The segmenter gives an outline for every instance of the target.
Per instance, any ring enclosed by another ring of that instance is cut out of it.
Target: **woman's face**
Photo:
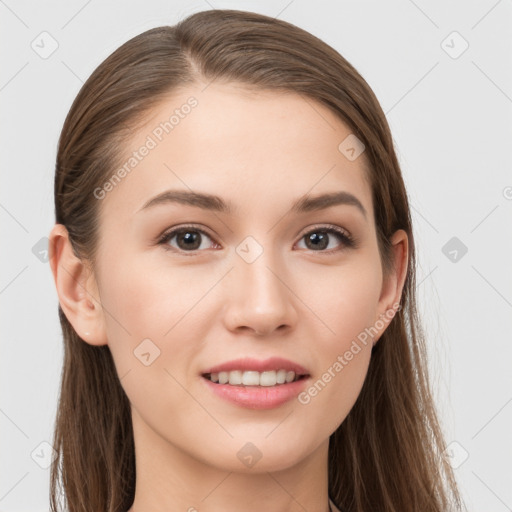
[[[383,332],[379,315],[386,313],[395,301],[395,290],[385,286],[377,244],[370,187],[365,178],[363,148],[350,135],[350,130],[324,106],[293,93],[251,92],[239,85],[211,83],[203,92],[198,85],[177,93],[151,112],[151,119],[134,136],[126,150],[126,168],[97,193],[100,209],[100,245],[96,278],[104,330],[122,385],[131,403],[136,443],[158,448],[161,456],[178,455],[228,471],[274,471],[291,467],[317,452],[326,453],[328,438],[343,421],[357,399],[367,373],[373,339],[367,332]],[[278,384],[295,367],[299,382]],[[245,388],[236,384],[240,379],[263,386]],[[319,196],[343,193],[335,200],[314,200]],[[215,367],[228,364],[234,373],[219,373]],[[234,384],[213,383],[207,375],[219,380],[231,379]]]

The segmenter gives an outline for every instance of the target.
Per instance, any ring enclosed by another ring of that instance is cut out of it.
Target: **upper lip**
[[[250,358],[242,358],[230,361],[217,365],[213,366],[202,372],[203,375],[207,374],[223,372],[228,372],[236,370],[247,371],[256,371],[260,372],[269,371],[276,371],[281,369],[289,371],[294,371],[296,375],[309,375],[308,371],[302,366],[292,361],[278,357],[272,357],[272,358],[261,360]]]

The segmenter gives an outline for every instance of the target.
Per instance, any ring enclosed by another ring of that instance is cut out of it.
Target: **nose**
[[[233,332],[240,331],[246,331],[259,336],[268,336],[275,332],[286,332],[294,328],[298,317],[296,303],[297,299],[282,269],[277,268],[263,253],[255,262],[247,263],[242,260],[237,261],[233,270],[225,277],[229,280],[227,284],[228,295],[226,305],[224,320],[226,327]]]

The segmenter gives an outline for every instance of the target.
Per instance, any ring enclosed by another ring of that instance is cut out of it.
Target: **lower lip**
[[[273,386],[234,386],[227,384],[222,384],[214,383],[205,377],[201,377],[211,391],[218,396],[239,406],[251,409],[270,409],[275,408],[289,401],[298,395],[305,386],[308,378],[303,378],[294,382]]]

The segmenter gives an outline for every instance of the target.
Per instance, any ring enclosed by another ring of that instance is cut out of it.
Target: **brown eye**
[[[163,235],[159,242],[161,244],[167,249],[175,249],[178,251],[188,252],[205,249],[213,244],[204,241],[212,239],[204,231],[194,227],[179,227],[181,228],[174,229]],[[171,242],[175,239],[174,243]]]
[[[332,248],[332,239],[336,238],[342,243],[337,246],[346,247],[353,247],[354,243],[351,237],[344,231],[335,227],[327,228],[322,227],[311,230],[300,238],[305,240],[306,249],[312,250],[318,252],[331,252],[331,250],[337,250],[336,245]]]
[[[176,238],[177,244],[180,249],[191,250],[196,250],[200,248],[202,235],[198,232],[188,230],[186,231],[182,231],[176,234]]]

